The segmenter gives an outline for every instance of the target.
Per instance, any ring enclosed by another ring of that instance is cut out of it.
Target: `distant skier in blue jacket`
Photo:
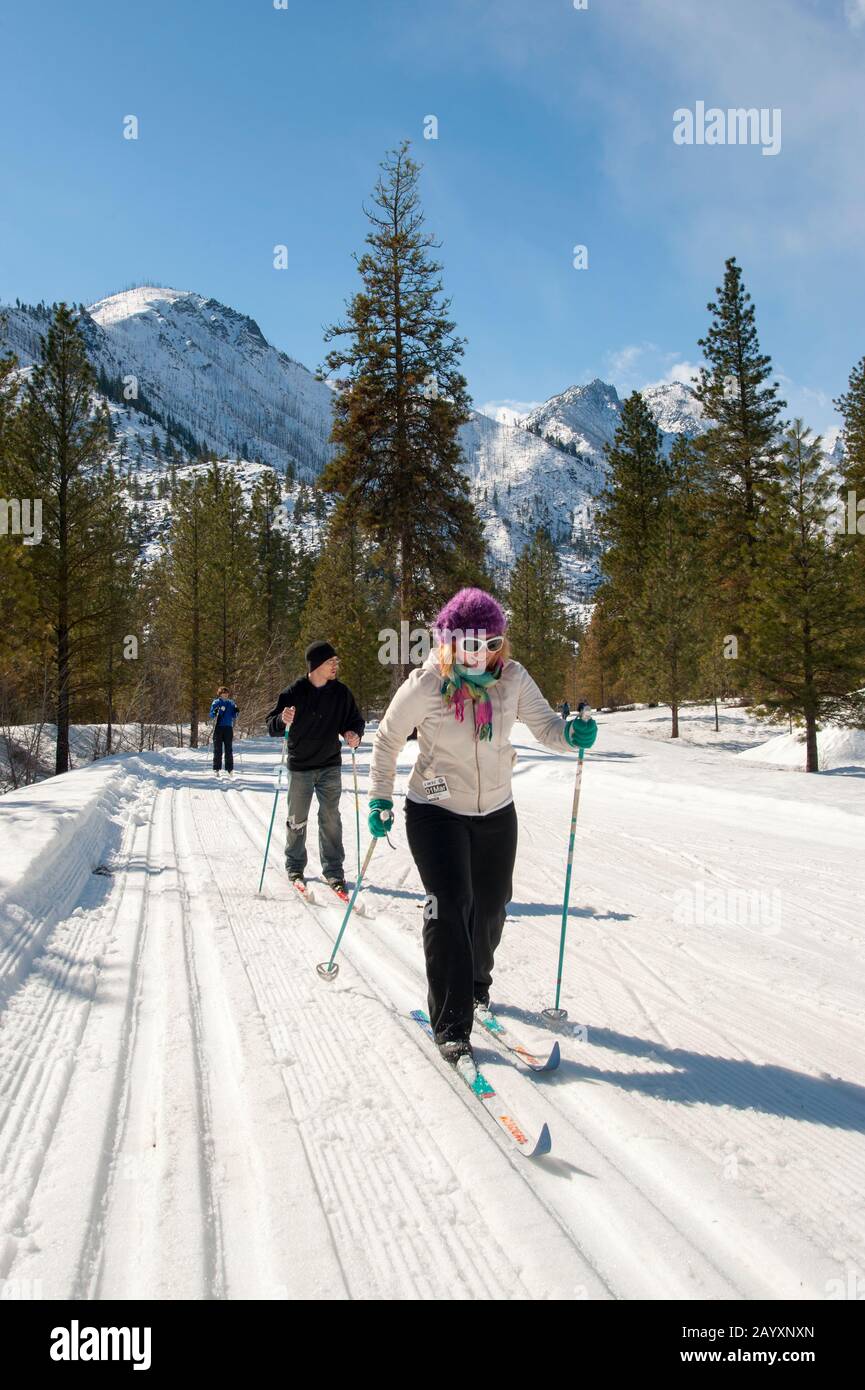
[[[213,739],[213,770],[219,775],[222,769],[223,751],[225,755],[225,768],[228,776],[233,776],[233,725],[239,712],[238,708],[231,698],[228,688],[223,686],[219,688],[210,708],[210,718],[215,720]]]

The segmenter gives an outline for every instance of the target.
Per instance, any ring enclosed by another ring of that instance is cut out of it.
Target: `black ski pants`
[[[218,771],[222,769],[223,749],[225,757],[225,767],[228,772],[232,771],[234,766],[233,753],[233,726],[216,726],[213,735],[213,769]]]
[[[429,1015],[437,1041],[468,1039],[471,1033],[475,999],[488,1000],[495,952],[502,937],[507,905],[512,895],[512,877],[517,845],[517,816],[513,803],[485,816],[466,816],[448,810],[437,803],[406,801],[406,827],[409,846],[427,894],[423,940],[427,971]]]

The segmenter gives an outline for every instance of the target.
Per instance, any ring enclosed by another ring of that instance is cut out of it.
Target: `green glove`
[[[386,837],[393,821],[393,801],[387,798],[376,797],[370,799],[369,806],[368,827],[371,834],[377,838]]]
[[[565,727],[565,738],[570,747],[583,750],[591,748],[597,738],[597,725],[594,719],[584,720],[578,716],[567,721]]]

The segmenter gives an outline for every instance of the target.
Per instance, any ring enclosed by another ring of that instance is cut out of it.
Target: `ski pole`
[[[356,838],[358,873],[358,878],[360,875],[360,833],[359,810],[359,797],[357,776],[356,753],[354,748],[352,748],[352,763],[356,819]]]
[[[567,1010],[560,1008],[560,1001],[567,927],[567,919],[573,860],[574,846],[582,777],[584,750],[580,748],[575,778],[563,904],[562,919],[556,983],[555,1007],[542,1010],[543,1016],[554,1022],[563,1022],[567,1017]],[[584,705],[580,710],[579,717],[586,722],[591,717],[588,705]]]
[[[289,735],[289,726],[286,726],[282,742],[282,748],[277,781],[265,849],[258,890],[260,895],[266,868],[270,843],[281,786],[281,776],[286,757],[287,744]]]
[[[316,969],[319,976],[329,982],[335,979],[339,971],[339,966],[334,963],[340,944],[354,906],[361,883],[375,848],[377,840],[374,836],[371,840],[340,928],[329,962],[318,964]]]

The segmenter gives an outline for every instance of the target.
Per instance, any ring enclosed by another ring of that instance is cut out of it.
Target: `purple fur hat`
[[[434,631],[440,641],[444,633],[463,632],[484,633],[488,636],[504,635],[507,627],[507,617],[501,606],[491,594],[479,588],[471,587],[460,589],[443,607],[435,620]]]

